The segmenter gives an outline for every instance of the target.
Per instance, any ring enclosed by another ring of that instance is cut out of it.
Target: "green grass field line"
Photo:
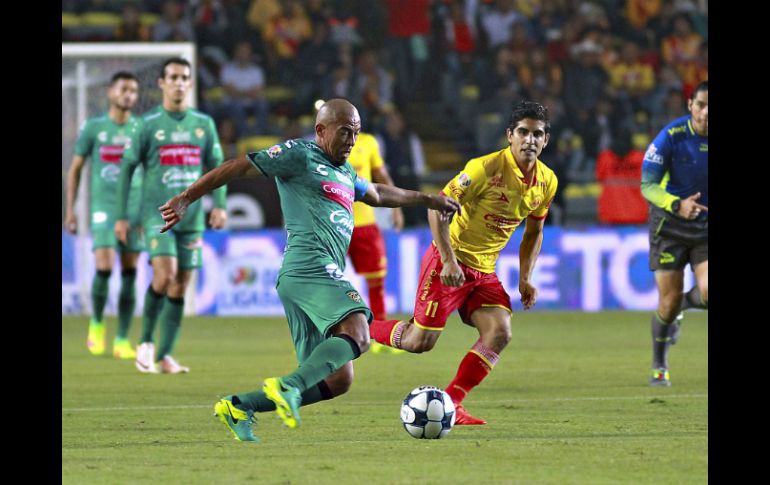
[[[85,348],[87,317],[62,317],[62,484],[182,483],[189,484],[241,483],[342,484],[350,483],[427,484],[467,483],[538,484],[700,484],[708,482],[708,313],[687,312],[681,338],[670,354],[672,388],[650,388],[647,384],[650,361],[649,312],[594,312],[515,312],[512,323],[513,338],[493,372],[463,403],[469,411],[489,421],[487,426],[457,427],[443,440],[414,440],[402,429],[398,416],[401,401],[411,389],[420,385],[446,386],[477,334],[453,316],[433,351],[419,355],[366,354],[355,362],[356,381],[346,396],[302,408],[302,427],[292,430],[283,427],[275,413],[259,414],[255,432],[264,441],[260,444],[238,442],[212,415],[214,402],[223,395],[257,389],[265,377],[284,374],[296,366],[288,328],[283,318],[186,318],[175,356],[192,370],[188,375],[143,375],[130,362],[91,356]],[[132,342],[137,339],[142,321],[137,317],[131,330]],[[115,333],[115,318],[107,318],[109,340]]]

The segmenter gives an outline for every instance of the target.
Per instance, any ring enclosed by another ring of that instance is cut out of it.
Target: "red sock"
[[[448,384],[445,390],[451,397],[455,405],[459,405],[462,401],[473,388],[480,384],[489,373],[499,359],[499,355],[489,348],[483,345],[480,338],[463,359],[460,364],[456,375],[452,381]]]
[[[392,347],[391,338],[394,328],[400,321],[398,320],[381,320],[373,319],[369,327],[370,337],[379,343]]]
[[[384,278],[372,278],[367,280],[369,295],[369,304],[375,320],[386,320],[384,282]]]

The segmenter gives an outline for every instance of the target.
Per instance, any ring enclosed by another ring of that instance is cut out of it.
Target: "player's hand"
[[[701,196],[701,192],[698,192],[684,199],[681,199],[678,215],[685,219],[691,220],[696,218],[700,215],[701,211],[708,211],[707,207],[696,202]]]
[[[64,223],[65,228],[69,233],[73,234],[77,234],[77,216],[73,213],[67,212]]]
[[[163,205],[159,207],[159,210],[163,219],[166,223],[164,227],[160,229],[160,233],[165,233],[175,225],[181,221],[184,216],[189,205],[189,201],[182,193],[170,199]]]
[[[225,209],[215,208],[211,211],[209,219],[209,223],[213,229],[221,229],[225,226],[227,219],[227,214]]]
[[[117,239],[124,244],[127,244],[128,233],[130,229],[130,225],[127,219],[120,219],[115,222],[114,229],[115,234]]]
[[[455,212],[461,213],[461,206],[455,199],[441,195],[430,194],[427,207],[436,211],[439,213],[439,217],[441,221],[450,221]]]
[[[531,283],[527,282],[519,282],[519,291],[521,295],[521,302],[524,309],[527,310],[534,306],[537,300],[537,290]]]
[[[440,277],[442,284],[452,287],[460,287],[465,281],[465,277],[462,269],[456,261],[449,261],[445,263],[444,262]]]
[[[404,217],[402,209],[400,207],[392,208],[392,226],[395,231],[399,232],[403,229],[404,225]]]

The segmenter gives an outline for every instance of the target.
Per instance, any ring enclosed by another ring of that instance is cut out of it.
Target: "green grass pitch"
[[[443,387],[452,379],[460,360],[476,339],[476,332],[453,316],[434,350],[421,355],[366,354],[355,362],[356,377],[352,389],[344,396],[302,408],[302,426],[293,430],[283,427],[275,413],[260,414],[255,432],[264,441],[260,444],[238,442],[212,414],[215,401],[222,395],[257,389],[265,377],[284,374],[296,367],[288,329],[283,318],[186,318],[175,356],[192,370],[188,375],[142,375],[131,362],[91,356],[85,348],[87,317],[62,317],[62,482],[66,484],[174,483],[191,484],[339,484],[353,483],[436,484],[459,483],[545,484],[613,484],[708,483],[708,329],[706,312],[686,312],[681,340],[670,353],[672,388],[650,388],[647,384],[651,356],[649,312],[515,312],[512,323],[513,338],[493,372],[464,402],[466,409],[489,422],[486,426],[456,427],[442,440],[415,440],[404,431],[399,420],[400,403],[410,390],[422,384]],[[136,318],[131,333],[133,343],[139,333],[142,319]],[[108,339],[112,339],[116,319],[108,318]]]

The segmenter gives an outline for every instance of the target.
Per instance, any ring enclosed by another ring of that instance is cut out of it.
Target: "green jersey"
[[[123,155],[123,162],[127,169],[121,176],[118,192],[118,216],[126,216],[127,202],[125,195],[133,169],[140,164],[144,167],[142,216],[143,221],[157,221],[160,217],[157,209],[171,198],[184,190],[202,175],[203,169],[210,170],[223,163],[223,154],[212,118],[194,109],[188,109],[183,112],[170,112],[159,106],[144,114],[139,134],[126,148]],[[189,206],[183,219],[174,229],[180,232],[205,230],[204,215],[200,199]],[[226,186],[222,186],[213,192],[215,207],[225,209]],[[154,231],[155,227],[145,227],[145,231]]]
[[[332,279],[341,279],[345,266],[345,259],[354,227],[353,216],[353,202],[364,196],[369,183],[358,176],[350,163],[346,161],[340,165],[334,163],[316,143],[296,138],[263,150],[248,154],[249,159],[265,176],[275,176],[287,233],[287,242],[283,262],[279,276],[284,274],[301,275],[317,275],[319,268],[326,271]]]
[[[141,123],[139,118],[131,115],[124,124],[117,124],[106,113],[86,120],[82,125],[74,149],[75,154],[88,159],[91,164],[90,189],[90,207],[92,224],[114,224],[117,207],[117,187],[121,166],[121,159],[126,143],[138,133]],[[134,222],[140,214],[142,192],[142,178],[140,173],[131,183],[129,194],[129,218]]]

